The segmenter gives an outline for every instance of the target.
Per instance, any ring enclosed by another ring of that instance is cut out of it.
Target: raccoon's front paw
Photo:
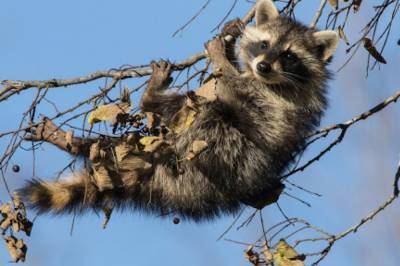
[[[225,24],[222,31],[222,35],[225,36],[230,35],[235,38],[239,37],[242,33],[245,26],[241,19],[237,18],[236,19],[229,21]]]
[[[151,88],[157,90],[162,90],[167,88],[172,81],[171,73],[172,69],[172,64],[167,61],[163,60],[158,61],[160,62],[154,62],[154,60],[151,64],[152,74],[149,84],[150,86],[151,84]]]

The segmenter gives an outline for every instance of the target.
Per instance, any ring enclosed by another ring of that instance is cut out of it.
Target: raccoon
[[[336,48],[339,39],[334,31],[316,31],[280,14],[271,0],[259,0],[256,7],[255,25],[245,27],[238,42],[238,53],[233,63],[227,56],[232,45],[218,37],[208,43],[206,47],[214,69],[214,79],[215,99],[198,104],[195,119],[189,127],[178,134],[168,134],[174,142],[174,149],[169,149],[152,160],[153,170],[149,176],[131,184],[102,191],[91,181],[90,173],[84,171],[70,180],[50,182],[34,180],[28,182],[19,192],[31,206],[41,212],[61,213],[101,208],[110,203],[117,208],[131,208],[159,214],[178,214],[182,217],[196,221],[211,219],[223,214],[235,214],[243,204],[259,208],[265,206],[265,199],[283,188],[279,178],[288,168],[304,145],[305,139],[318,125],[327,104],[326,87],[330,74],[326,67]],[[152,64],[153,73],[141,102],[142,111],[158,114],[167,128],[171,128],[178,114],[189,103],[188,95],[165,92],[170,82],[171,64],[165,61]],[[208,146],[206,150],[191,160],[181,160],[191,149],[192,143],[199,140],[206,142]],[[127,167],[123,170],[129,174],[132,169]]]

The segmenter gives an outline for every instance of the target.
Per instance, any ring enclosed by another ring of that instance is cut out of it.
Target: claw
[[[172,78],[170,76],[172,68],[172,64],[168,61],[162,59],[157,62],[152,61],[151,66],[153,72],[151,78],[152,82],[152,86],[158,90],[162,89],[166,89],[171,82],[172,82]]]
[[[225,35],[230,35],[234,37],[236,37],[240,36],[245,26],[243,22],[238,18],[235,19],[230,21],[229,21],[225,24],[222,31],[222,35],[227,36]]]

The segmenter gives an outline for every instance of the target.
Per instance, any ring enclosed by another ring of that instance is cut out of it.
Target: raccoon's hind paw
[[[237,18],[225,23],[225,24],[222,31],[222,35],[225,36],[230,35],[234,38],[240,37],[242,33],[245,26],[241,19]]]
[[[161,60],[158,62],[154,62],[154,60],[151,64],[152,74],[149,85],[151,85],[151,88],[155,90],[162,90],[166,89],[173,80],[171,76],[172,66],[172,64],[165,60]]]

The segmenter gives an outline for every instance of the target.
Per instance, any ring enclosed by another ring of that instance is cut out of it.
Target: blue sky
[[[206,1],[171,0],[167,1],[89,0],[52,1],[48,0],[26,1],[0,1],[0,79],[41,79],[74,77],[127,64],[144,64],[162,58],[178,61],[204,49],[202,45],[214,35],[210,32],[225,15],[232,2],[227,0],[212,0],[206,10],[182,33],[173,38],[172,33],[189,19]],[[233,217],[225,217],[211,223],[200,224],[182,223],[175,225],[170,220],[133,213],[113,214],[107,229],[101,229],[102,217],[90,214],[76,220],[72,237],[70,233],[72,217],[56,217],[42,216],[37,218],[31,237],[27,241],[29,249],[26,265],[54,266],[85,265],[248,265],[243,257],[244,246],[216,240],[231,222]],[[280,204],[288,215],[303,217],[333,233],[340,232],[356,222],[380,204],[391,192],[391,184],[400,149],[398,116],[400,107],[395,105],[350,129],[343,143],[305,172],[294,177],[290,180],[324,195],[319,199],[297,190],[290,192],[311,203],[313,207],[309,208],[283,195]],[[365,52],[361,51],[345,69],[335,75],[335,80],[330,83],[330,106],[322,126],[347,120],[386,98],[399,89],[400,79],[398,74],[400,47],[396,45],[400,25],[395,25],[385,53],[388,63],[365,78]],[[338,243],[322,265],[396,265],[399,259],[399,205],[398,202],[358,233]],[[32,90],[0,104],[0,132],[16,128],[19,119],[35,94]],[[52,177],[71,158],[47,144],[37,152],[36,175],[44,179]],[[49,97],[63,109],[97,91],[100,83],[51,90]],[[12,189],[18,188],[23,181],[32,177],[32,153],[20,150],[11,160],[23,169],[17,174],[8,171],[7,179]],[[234,230],[226,237],[250,243],[261,235],[259,220],[255,219],[254,223],[239,231]],[[353,40],[372,10],[370,5],[352,19],[347,33]],[[297,18],[308,23],[320,1],[307,0]],[[274,205],[263,211],[267,226],[284,219]],[[344,46],[343,42],[330,69],[335,70],[345,61]],[[244,15],[251,5],[245,1],[240,1],[230,18]],[[10,259],[4,248],[0,246],[0,260],[3,264]],[[327,141],[310,148],[306,157],[316,153]],[[50,105],[45,105],[38,111],[48,115],[54,111]],[[5,150],[6,140],[0,138],[0,153]],[[0,198],[7,201],[6,192],[1,185]]]

